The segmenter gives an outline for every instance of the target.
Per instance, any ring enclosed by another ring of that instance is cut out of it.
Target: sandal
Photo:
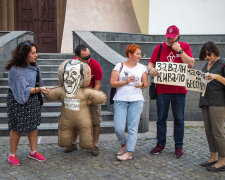
[[[211,166],[217,163],[217,159],[216,161],[209,162],[207,161],[200,164],[200,165],[204,167]]]
[[[121,144],[120,152],[119,150],[117,153],[117,155],[120,156],[124,154],[125,154],[127,146],[127,145],[122,146]]]
[[[207,170],[210,171],[216,172],[221,171],[225,171],[225,165],[221,167],[216,168],[213,164],[212,166],[207,166]]]
[[[120,156],[117,156],[117,159],[121,161],[132,160],[132,156],[131,156],[126,153]]]

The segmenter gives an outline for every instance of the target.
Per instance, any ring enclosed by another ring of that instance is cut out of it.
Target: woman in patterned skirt
[[[19,161],[16,154],[17,148],[20,138],[23,133],[27,133],[29,141],[30,147],[30,151],[28,157],[40,161],[45,161],[46,159],[44,156],[37,152],[37,140],[38,132],[36,127],[40,125],[41,115],[41,106],[40,101],[38,97],[39,92],[47,93],[50,91],[43,86],[43,82],[41,76],[40,70],[36,62],[37,58],[36,45],[30,41],[26,41],[19,44],[13,52],[11,60],[7,64],[5,69],[9,71],[8,76],[9,89],[7,98],[8,116],[8,122],[10,134],[10,153],[8,157],[8,160],[11,165],[20,165]]]

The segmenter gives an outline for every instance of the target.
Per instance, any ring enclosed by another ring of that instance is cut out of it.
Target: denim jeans
[[[115,132],[119,141],[120,145],[124,145],[127,144],[127,148],[126,150],[127,152],[131,152],[133,153],[135,149],[137,137],[138,128],[141,115],[143,108],[143,101],[135,101],[131,102],[123,101],[114,101],[114,124]],[[125,131],[126,123],[127,121],[128,137],[127,142],[126,140]]]
[[[186,94],[178,93],[176,94],[170,93],[166,94],[158,94],[157,97],[157,112],[158,116],[157,123],[157,141],[161,146],[165,146],[166,142],[167,124],[168,113],[170,104],[171,102],[172,111],[174,119],[174,134],[175,147],[182,147],[183,145],[184,131],[184,113],[186,97]]]

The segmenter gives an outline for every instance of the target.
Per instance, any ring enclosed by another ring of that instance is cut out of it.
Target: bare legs
[[[18,131],[11,130],[10,135],[10,152],[11,154],[15,154],[17,150],[17,147],[21,136],[22,135],[17,132]],[[28,133],[28,138],[30,146],[31,151],[36,151],[37,149],[37,140],[38,132],[36,129],[35,131],[31,132]]]
[[[217,168],[224,166],[225,166],[225,157],[219,157],[218,160],[219,161],[215,164],[213,165]],[[217,160],[217,152],[210,152],[211,155],[208,161],[208,162],[212,162]]]
[[[37,143],[38,131],[36,130],[32,132],[30,132],[28,133],[28,137],[31,151],[37,151]]]
[[[217,160],[217,153],[215,152],[210,152],[210,156],[211,155],[208,161],[208,162],[212,162]]]
[[[10,152],[11,154],[15,154],[17,150],[17,148],[21,135],[22,134],[17,133],[17,131],[12,130],[10,133]]]
[[[100,125],[94,125],[93,128],[93,134],[94,146],[98,146],[99,139],[100,129]]]

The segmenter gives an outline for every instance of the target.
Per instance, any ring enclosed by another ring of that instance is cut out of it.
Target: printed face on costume
[[[64,66],[63,79],[63,83],[64,89],[66,93],[66,97],[75,97],[79,91],[80,86],[82,83],[84,79],[83,66],[83,65],[80,61],[76,60],[72,60],[68,61]]]

